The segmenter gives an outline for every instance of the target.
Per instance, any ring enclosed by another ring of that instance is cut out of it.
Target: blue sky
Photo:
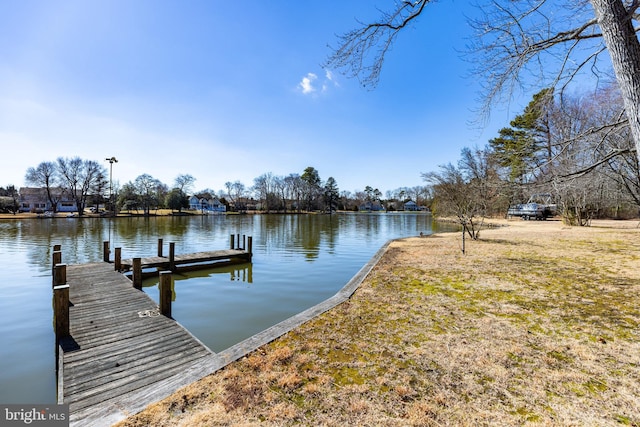
[[[79,157],[109,164],[103,159],[114,156],[120,161],[113,168],[113,180],[123,184],[145,173],[171,186],[178,174],[190,174],[196,178],[195,189],[223,189],[225,182],[239,180],[249,187],[257,176],[269,172],[276,175],[301,174],[308,165],[316,168],[323,180],[334,176],[340,190],[357,191],[368,185],[385,192],[402,186],[424,185],[420,173],[435,170],[443,163],[456,162],[463,147],[482,146],[521,109],[527,101],[496,109],[484,129],[470,124],[479,105],[477,79],[469,77],[470,65],[460,57],[470,33],[464,14],[473,13],[465,1],[435,2],[418,23],[401,34],[388,58],[377,89],[363,89],[357,80],[321,68],[337,36],[357,25],[356,18],[365,21],[393,3],[387,0],[260,1],[74,0],[58,1],[0,0],[0,141],[3,153],[0,168],[0,186],[23,186],[26,168],[62,157]]]

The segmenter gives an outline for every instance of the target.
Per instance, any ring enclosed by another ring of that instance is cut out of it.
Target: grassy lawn
[[[461,253],[460,235],[450,234],[400,240],[393,243],[352,299],[213,374],[122,422],[121,426],[288,425],[522,425],[640,425],[640,229],[635,222],[595,221],[592,227],[568,227],[557,221],[513,221],[506,227],[483,230],[480,241],[467,241],[467,255]]]

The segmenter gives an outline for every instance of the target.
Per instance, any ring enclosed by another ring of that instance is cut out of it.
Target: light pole
[[[112,194],[112,171],[113,163],[117,163],[119,161],[114,157],[110,157],[112,158],[106,158],[106,161],[109,161],[110,165],[110,179],[109,184],[110,182],[109,189],[109,199],[110,209],[113,209]]]
[[[113,163],[117,163],[119,161],[114,157],[104,159],[109,162],[110,164],[109,195],[109,199],[110,209],[112,209],[114,213],[112,215],[110,212],[109,216],[113,216],[115,213],[114,205],[112,199],[112,173]],[[109,218],[109,229],[108,233],[109,255],[111,251],[111,218]]]

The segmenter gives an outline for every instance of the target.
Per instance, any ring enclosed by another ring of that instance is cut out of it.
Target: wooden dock
[[[67,266],[67,282],[69,286],[69,336],[60,340],[58,398],[59,403],[68,403],[71,421],[77,421],[77,425],[92,425],[99,414],[91,414],[91,410],[96,404],[117,406],[131,393],[153,387],[159,381],[181,373],[212,352],[173,319],[159,314],[157,304],[144,292],[133,287],[131,280],[113,270],[113,265],[104,262],[80,265]]]
[[[222,368],[341,303],[348,300],[388,247],[388,242],[338,293],[322,302],[218,353],[211,351],[171,318],[158,314],[158,305],[142,291],[133,287],[131,280],[114,270],[113,264],[107,262],[67,266],[61,263],[60,249],[54,249],[54,322],[59,350],[58,361],[58,403],[69,403],[70,426],[108,427],[142,410],[150,404],[166,398],[180,389]],[[66,319],[59,313],[66,308],[68,315]]]
[[[195,268],[209,268],[214,265],[251,261],[251,252],[240,248],[174,256],[172,245],[169,257],[134,258],[137,262],[124,260],[117,266],[106,258],[102,262],[74,265],[62,264],[60,246],[54,247],[53,259],[54,321],[56,335],[57,383],[58,403],[69,404],[70,422],[72,426],[94,426],[109,425],[124,414],[140,409],[156,400],[158,393],[168,395],[185,385],[184,374],[215,354],[171,317],[171,272],[166,270],[180,266]],[[143,268],[157,268],[160,275],[160,305],[147,295],[136,283],[139,273],[129,278],[121,272],[132,267],[139,270]]]

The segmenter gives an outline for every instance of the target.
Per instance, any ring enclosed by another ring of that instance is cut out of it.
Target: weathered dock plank
[[[114,270],[112,264],[101,262],[79,265],[67,265],[66,276],[69,287],[69,309],[70,337],[62,340],[60,358],[60,392],[59,401],[69,404],[71,425],[106,425],[101,419],[100,405],[108,404],[126,411],[126,406],[119,403],[129,395],[153,386],[158,382],[177,375],[193,366],[203,359],[214,355],[211,351],[174,320],[158,314],[157,304],[144,292],[133,287],[131,280]]]

